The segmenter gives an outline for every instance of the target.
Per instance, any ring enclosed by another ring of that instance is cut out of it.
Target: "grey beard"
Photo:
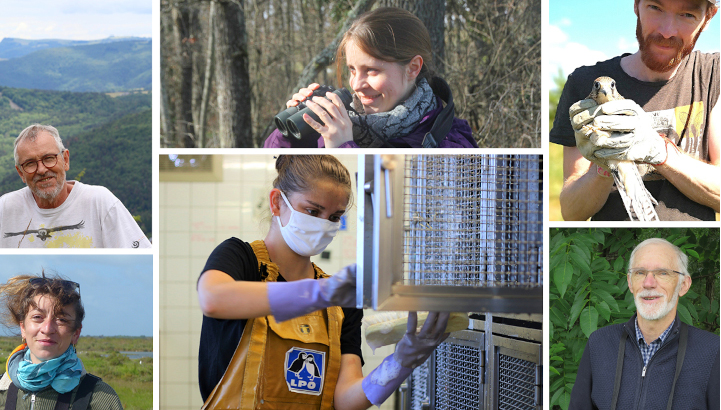
[[[31,189],[34,195],[44,200],[51,201],[55,199],[59,195],[63,188],[65,184],[65,174],[59,175],[51,171],[48,171],[39,178],[40,179],[49,176],[53,176],[57,177],[58,184],[52,192],[42,191],[39,190],[35,184]]]

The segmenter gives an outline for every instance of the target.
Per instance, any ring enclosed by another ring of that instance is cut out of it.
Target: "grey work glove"
[[[578,102],[571,106],[569,113],[574,130],[577,146],[584,157],[608,170],[608,160],[642,162],[652,164],[662,164],[667,158],[666,140],[662,137],[652,128],[650,118],[640,106],[631,100],[618,100],[599,105],[592,99],[586,99]]]
[[[424,363],[436,347],[446,339],[450,334],[445,332],[448,322],[450,316],[449,312],[437,313],[439,312],[430,312],[421,330],[416,335],[417,323],[417,312],[409,312],[407,327],[407,331],[403,338],[398,342],[394,355],[394,359],[404,367],[412,369]]]
[[[611,132],[610,137],[605,145],[596,150],[595,156],[605,160],[610,160],[640,162],[657,165],[665,162],[667,157],[667,144],[669,140],[661,136],[653,129],[650,117],[640,106],[631,100],[619,100],[606,103],[604,107],[613,103],[612,109],[608,109],[610,115],[601,115],[596,117],[593,122],[593,126],[601,130]]]

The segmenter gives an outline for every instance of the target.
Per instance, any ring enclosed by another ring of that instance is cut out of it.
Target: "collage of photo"
[[[0,261],[0,407],[10,410],[364,410],[464,410],[721,409],[720,327],[721,273],[721,20],[719,0],[187,0],[32,0],[2,4],[0,17]]]

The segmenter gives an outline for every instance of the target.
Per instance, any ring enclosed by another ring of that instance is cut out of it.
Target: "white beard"
[[[634,299],[638,315],[647,320],[658,320],[664,317],[676,306],[679,294],[680,288],[678,285],[669,301],[666,295],[663,295],[659,292],[648,290],[641,291],[634,295]],[[651,297],[654,296],[659,296],[662,298],[651,306],[649,306],[642,301],[642,297]]]

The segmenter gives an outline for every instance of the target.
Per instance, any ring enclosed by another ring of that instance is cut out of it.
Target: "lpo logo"
[[[286,352],[285,361],[285,374],[286,382],[290,391],[304,394],[321,395],[324,378],[325,362],[325,352],[318,351],[294,347]]]

